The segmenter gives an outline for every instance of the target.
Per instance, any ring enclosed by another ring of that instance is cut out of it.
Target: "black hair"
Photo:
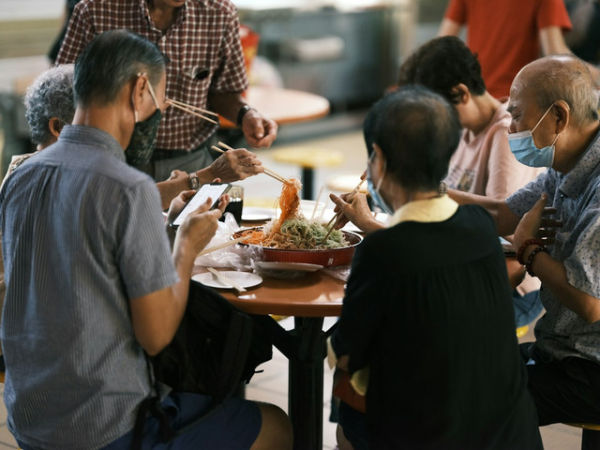
[[[128,82],[136,77],[138,73],[145,72],[153,86],[158,83],[165,70],[166,59],[156,45],[136,34],[125,30],[111,30],[97,36],[91,41],[78,58],[75,64],[74,83],[75,102],[84,106],[94,103],[104,105],[114,101],[122,87]]]
[[[372,151],[371,144],[376,143],[381,149],[386,160],[386,173],[404,188],[416,191],[433,190],[438,188],[441,181],[447,174],[449,161],[459,142],[461,133],[461,127],[456,109],[441,96],[422,86],[414,85],[407,85],[388,95],[375,104],[365,118],[363,131],[369,155]]]
[[[481,95],[485,93],[486,89],[481,73],[481,68],[477,58],[459,38],[451,36],[447,36],[433,39],[419,47],[401,66],[398,82],[399,86],[410,84],[421,84],[445,97],[450,102],[457,105],[460,101],[461,93],[452,90],[460,83],[465,84],[473,95]]]

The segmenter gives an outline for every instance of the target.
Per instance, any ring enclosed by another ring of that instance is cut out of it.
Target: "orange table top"
[[[342,307],[344,294],[344,283],[322,272],[307,273],[307,275],[300,279],[284,280],[265,277],[262,284],[255,288],[251,288],[245,293],[238,295],[231,291],[220,290],[220,293],[235,306],[241,310],[253,314],[270,314],[303,317],[313,317],[340,316]],[[513,257],[506,257],[506,263],[511,287],[515,288],[523,279],[525,268]],[[201,268],[197,272],[205,271]]]
[[[238,296],[233,291],[219,290],[220,294],[241,310],[253,314],[269,314],[304,317],[340,316],[341,312],[344,293],[344,282],[319,271],[310,273],[299,279],[285,280],[264,277],[263,283],[255,288],[249,288],[248,291]],[[196,271],[203,272],[203,268]]]
[[[326,116],[329,112],[330,107],[329,102],[326,98],[318,95],[306,92],[295,90],[271,87],[251,86],[246,93],[245,99],[249,105],[255,108],[263,115],[275,121],[280,125],[314,120]],[[233,128],[236,126],[225,119],[221,118],[220,123],[223,128]]]

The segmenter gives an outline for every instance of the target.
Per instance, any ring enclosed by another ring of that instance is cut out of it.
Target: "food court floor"
[[[357,131],[345,131],[315,139],[296,141],[297,134],[303,132],[302,128],[290,130],[283,128],[280,137],[288,139],[281,146],[296,146],[341,152],[344,156],[344,162],[336,168],[323,168],[316,171],[315,193],[332,176],[339,173],[360,174],[365,167],[366,157],[361,133]],[[246,390],[247,398],[273,403],[287,410],[287,359],[275,349],[274,358],[259,368],[265,371],[255,375]],[[278,195],[280,187],[276,181],[264,176],[257,176],[239,183],[245,188],[245,204],[257,206],[270,206]],[[561,424],[541,428],[545,450],[576,450],[580,448],[580,430]],[[324,449],[335,449],[335,425],[328,422],[332,373],[325,364],[324,409]],[[272,150],[260,151],[260,156],[266,166],[286,176],[299,176],[299,169],[293,166],[275,162],[272,158]],[[3,402],[0,398],[0,450],[18,448],[6,425],[6,412]],[[341,127],[358,123],[356,117],[348,117],[341,121],[326,122],[321,129]],[[281,322],[284,327],[293,327],[293,320],[289,317]],[[532,329],[521,341],[533,340]],[[331,318],[325,320],[325,328],[331,326],[335,319]],[[0,385],[2,391],[4,385]]]

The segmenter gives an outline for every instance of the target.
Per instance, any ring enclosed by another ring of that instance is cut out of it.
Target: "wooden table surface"
[[[344,294],[344,282],[333,277],[321,271],[316,271],[298,279],[287,280],[264,277],[262,284],[239,295],[229,290],[220,290],[221,294],[234,305],[245,312],[253,314],[270,314],[303,317],[315,317],[340,316],[342,307]],[[525,268],[513,257],[506,257],[506,264],[510,284],[513,289],[521,283],[525,273]],[[198,268],[197,272],[202,272],[204,269]]]
[[[339,316],[341,312],[344,293],[344,282],[334,278],[320,271],[307,274],[300,279],[284,280],[267,277],[263,277],[263,283],[255,288],[250,288],[244,293],[237,295],[231,290],[219,290],[220,294],[241,310],[253,314],[271,314],[287,316],[312,317]]]
[[[325,98],[321,96],[307,92],[282,88],[255,86],[251,86],[246,93],[245,99],[248,104],[256,109],[263,115],[275,121],[280,125],[296,123],[314,120],[326,116],[329,112],[330,108],[329,101]],[[220,123],[222,128],[235,128],[234,124],[222,117]]]

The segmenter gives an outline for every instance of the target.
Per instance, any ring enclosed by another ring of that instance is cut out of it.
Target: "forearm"
[[[594,297],[572,286],[568,281],[566,271],[564,264],[555,260],[547,253],[541,252],[536,255],[532,264],[531,268],[535,275],[541,280],[544,287],[550,290],[557,299],[565,306],[577,314],[589,323],[592,323],[600,320],[600,299]],[[533,246],[524,256],[525,260],[533,249]]]
[[[366,234],[386,228],[386,226],[382,223],[378,221],[373,218],[369,220],[364,222],[360,222],[360,224],[356,223],[354,224],[356,225]]]
[[[438,37],[447,36],[459,36],[462,25],[447,18],[444,18],[442,22],[438,31]]]
[[[236,123],[238,113],[241,107],[246,104],[241,95],[241,93],[221,93],[211,92],[208,96],[208,104],[210,108],[232,122]]]
[[[569,47],[567,46],[561,28],[556,26],[552,26],[540,30],[539,35],[540,43],[543,55],[573,54]],[[592,64],[583,61],[589,69],[596,86],[600,86],[600,69]]]
[[[173,258],[175,267],[179,277],[179,281],[172,288],[174,294],[183,304],[181,311],[177,311],[182,315],[186,305],[189,291],[189,283],[191,278],[195,260],[197,255],[193,250],[192,246],[187,244],[181,239],[179,235],[176,235],[173,247]]]
[[[187,305],[189,290],[189,285],[196,256],[189,246],[184,246],[177,235],[173,247],[173,258],[176,270],[179,277],[179,281],[169,287],[171,300],[167,302],[164,302],[161,311],[160,319],[163,338],[162,340],[163,348],[172,340],[180,324]]]
[[[462,205],[471,204],[476,204],[486,209],[494,219],[499,235],[502,236],[510,235],[514,232],[520,218],[510,210],[505,200],[499,200],[484,196],[464,192],[453,189],[448,189],[448,195],[458,203]]]
[[[162,209],[164,210],[168,209],[171,202],[179,193],[190,188],[188,178],[180,179],[167,180],[157,183],[157,187],[160,195]]]

